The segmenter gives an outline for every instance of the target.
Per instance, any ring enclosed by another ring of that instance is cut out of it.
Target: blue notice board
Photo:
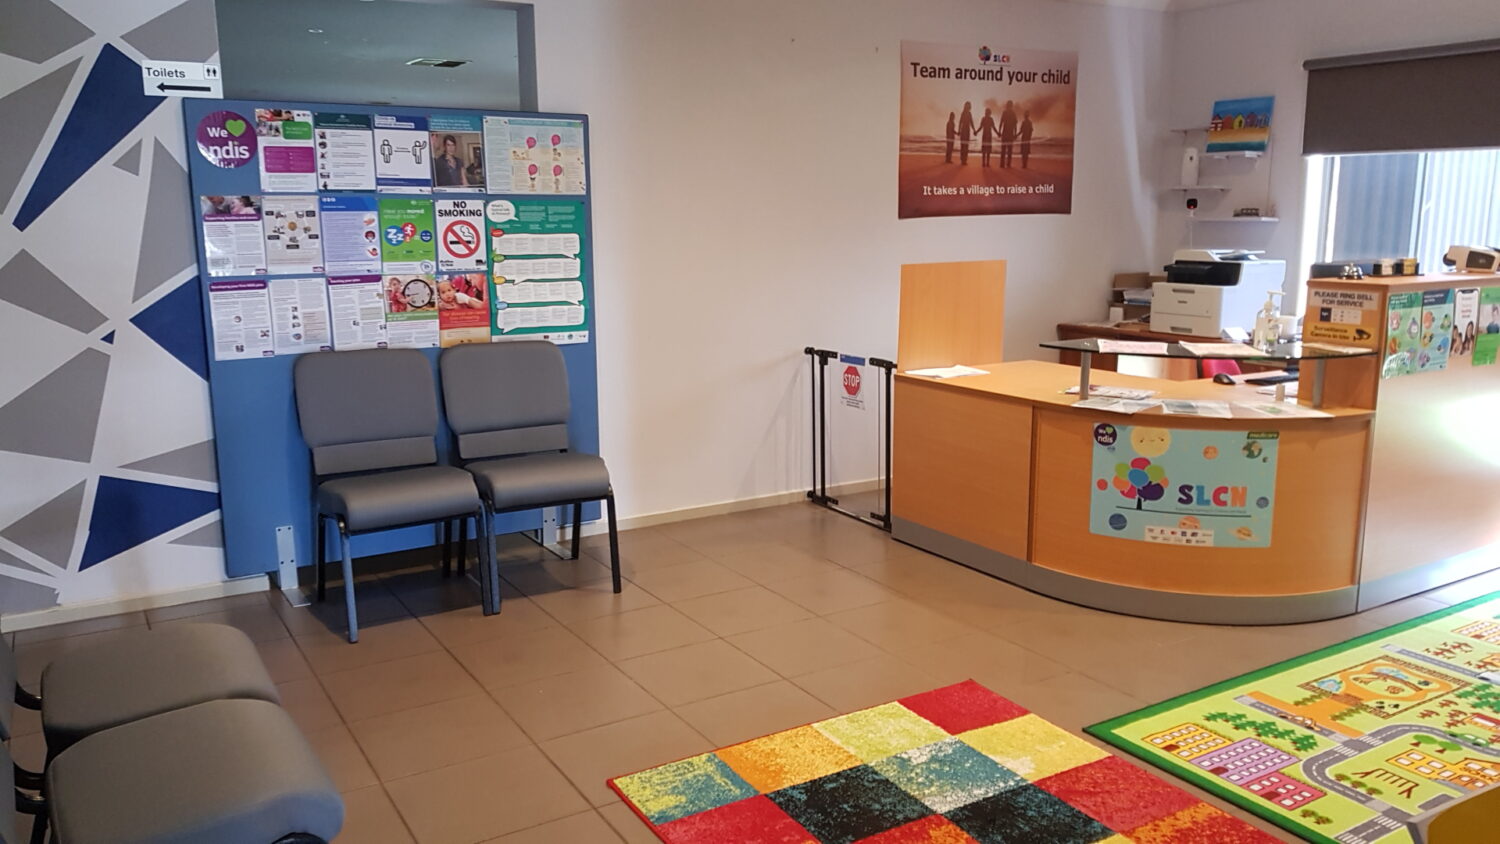
[[[228,576],[235,577],[275,571],[281,558],[277,529],[289,527],[298,566],[315,560],[310,458],[296,419],[291,372],[297,355],[375,346],[422,348],[435,368],[442,345],[544,338],[559,344],[569,370],[572,448],[597,454],[599,440],[587,117],[578,115],[284,102],[187,99],[183,103],[203,317],[208,337],[209,376]],[[353,553],[362,556],[435,545],[437,529],[425,526],[356,537]],[[500,516],[499,533],[540,528],[541,511]],[[440,405],[439,458],[448,460],[451,438]],[[585,520],[600,518],[598,502],[585,505]]]

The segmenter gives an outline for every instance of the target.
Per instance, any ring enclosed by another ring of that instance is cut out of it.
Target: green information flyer
[[[1416,373],[1417,353],[1420,339],[1422,318],[1422,294],[1418,292],[1391,293],[1388,300],[1386,357],[1382,369],[1382,378],[1388,378]]]
[[[433,273],[436,269],[436,245],[433,202],[429,199],[399,198],[381,197],[379,201],[379,218],[381,230],[381,257],[384,274],[415,273]]]
[[[1482,288],[1479,297],[1479,332],[1476,337],[1473,355],[1473,366],[1496,364],[1497,354],[1500,350],[1500,285]]]
[[[587,342],[589,334],[588,304],[583,274],[585,216],[582,202],[571,200],[493,200],[486,208],[494,284],[492,334],[495,339],[546,339],[559,344]]]
[[[1454,291],[1450,289],[1427,291],[1422,294],[1422,322],[1416,364],[1417,371],[1423,372],[1443,369],[1447,367],[1450,351],[1454,314]]]

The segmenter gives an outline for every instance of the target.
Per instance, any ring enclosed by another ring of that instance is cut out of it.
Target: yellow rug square
[[[865,762],[871,762],[950,738],[948,733],[900,704],[894,702],[819,722],[813,726]]]
[[[1032,782],[1104,758],[1109,754],[1033,714],[1027,715],[960,734],[960,740]]]
[[[762,793],[768,793],[858,766],[862,761],[811,726],[803,726],[719,750],[716,755],[745,781]]]

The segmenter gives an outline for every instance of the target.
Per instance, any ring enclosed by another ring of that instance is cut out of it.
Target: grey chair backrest
[[[0,740],[7,741],[12,737],[13,702],[18,681],[18,672],[14,655],[9,645],[0,639],[0,696],[0,734]],[[0,795],[6,793],[0,790]]]
[[[326,475],[435,463],[437,421],[436,392],[430,363],[422,353],[414,349],[374,350],[305,354],[298,358],[293,368],[297,409],[302,435],[311,450],[315,474]]]
[[[5,744],[0,744],[0,799],[0,827],[0,844],[22,844],[18,829],[18,812],[16,806],[14,773],[12,758]],[[9,699],[4,704],[9,708]]]
[[[522,341],[461,345],[444,350],[440,360],[445,409],[449,425],[456,434],[459,456],[464,459],[506,456],[567,449],[569,444],[567,424],[570,408],[566,366],[560,348],[548,341]]]

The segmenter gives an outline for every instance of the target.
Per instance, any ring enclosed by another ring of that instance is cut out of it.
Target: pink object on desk
[[[1200,378],[1212,378],[1217,374],[1240,375],[1241,371],[1239,364],[1234,359],[1200,359],[1199,364]]]

